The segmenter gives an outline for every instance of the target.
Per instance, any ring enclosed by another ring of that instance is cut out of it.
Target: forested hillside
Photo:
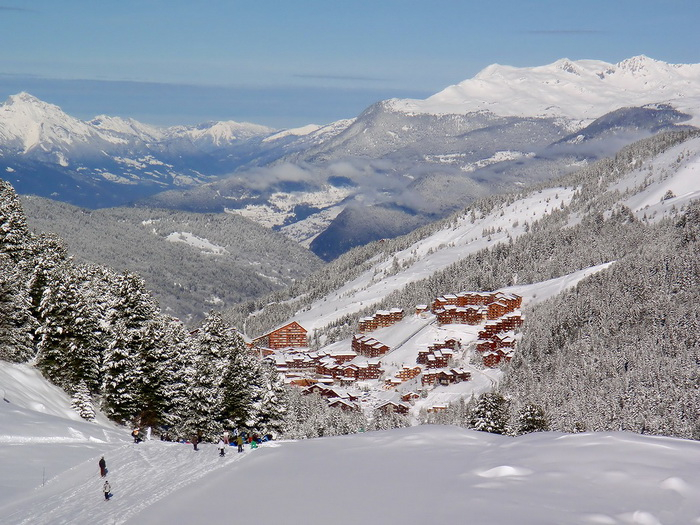
[[[284,391],[275,371],[249,352],[240,334],[223,323],[219,314],[212,311],[194,333],[170,316],[162,314],[141,279],[133,273],[119,273],[107,267],[72,261],[60,238],[31,234],[14,188],[0,180],[0,359],[13,362],[31,362],[50,380],[72,395],[74,407],[85,419],[92,419],[97,408],[119,423],[170,427],[173,436],[189,437],[199,432],[205,439],[220,434],[223,428],[253,428],[259,432],[275,432],[280,430],[286,405]]]
[[[429,277],[409,282],[367,307],[361,307],[316,329],[313,340],[325,344],[348,337],[354,332],[358,319],[377,309],[399,307],[411,310],[416,304],[427,303],[438,295],[463,290],[491,290],[518,284],[539,282],[603,263],[616,261],[610,269],[582,282],[576,290],[526,311],[520,355],[507,369],[503,391],[517,407],[533,402],[546,408],[553,428],[566,431],[625,429],[698,438],[697,415],[700,411],[697,289],[698,213],[696,204],[680,204],[677,209],[669,204],[667,218],[633,212],[624,204],[655,181],[664,181],[697,156],[697,140],[684,149],[684,144],[698,135],[693,131],[658,135],[626,147],[616,155],[555,182],[558,187],[576,189],[571,200],[540,219],[527,224],[524,235],[502,235],[503,242],[435,270]],[[339,258],[306,281],[228,314],[232,320],[247,317],[246,330],[257,334],[310,307],[327,295],[367,275],[368,283],[383,261],[391,261],[394,273],[407,272],[420,261],[414,254],[422,242],[468,218],[499,213],[526,193],[487,198],[452,217],[398,239],[361,247]],[[669,162],[659,170],[650,162],[668,150]],[[620,181],[634,173],[639,182],[628,187],[619,187]],[[494,231],[483,231],[484,236],[499,235]]]
[[[272,292],[308,275],[321,266],[322,262],[315,255],[289,239],[240,216],[228,214],[201,214],[143,208],[116,208],[90,210],[34,196],[21,198],[30,228],[36,232],[53,232],[60,236],[70,254],[79,261],[109,266],[115,270],[133,272],[142,277],[164,311],[190,324],[201,321],[207,311],[213,308],[219,309]]]
[[[570,432],[621,429],[644,433],[700,438],[700,266],[700,205],[696,202],[676,220],[667,220],[652,229],[653,234],[639,240],[637,247],[606,270],[581,282],[575,289],[564,293],[532,309],[523,331],[523,338],[516,357],[508,368],[502,390],[521,402],[526,400],[542,406],[549,415],[554,429]]]

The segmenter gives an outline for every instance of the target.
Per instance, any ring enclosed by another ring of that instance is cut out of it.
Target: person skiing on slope
[[[106,480],[103,486],[103,490],[105,498],[105,500],[109,500],[112,496],[111,491],[111,486],[107,480]]]
[[[243,452],[243,437],[240,435],[237,436],[236,442],[238,447],[238,451],[239,453]]]
[[[220,439],[217,446],[220,452],[219,455],[222,457],[226,456],[225,455],[225,446],[226,446],[223,440]]]
[[[100,468],[101,477],[105,477],[107,472],[106,463],[104,456],[102,456],[98,463]]]

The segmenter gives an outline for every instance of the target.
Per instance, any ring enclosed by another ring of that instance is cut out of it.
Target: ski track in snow
[[[223,459],[214,444],[202,444],[195,453],[191,444],[154,441],[148,441],[138,444],[129,443],[104,453],[109,474],[104,478],[100,478],[98,464],[99,456],[95,456],[59,474],[18,501],[0,509],[0,523],[17,525],[66,524],[96,523],[115,525],[124,523],[147,507],[171,493],[245,457],[250,451],[238,454],[233,446]],[[105,479],[109,480],[113,495],[110,501],[105,501],[102,489]],[[19,509],[12,511],[16,505]]]

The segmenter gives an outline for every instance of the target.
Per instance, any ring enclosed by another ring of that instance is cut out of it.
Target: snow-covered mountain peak
[[[43,104],[47,104],[36,97],[26,92],[21,92],[14,95],[9,96],[5,103],[6,105],[23,104],[36,104],[34,105]]]
[[[26,92],[21,92],[14,95],[10,95],[4,103],[0,106],[0,110],[5,118],[11,115],[16,119],[22,119],[20,118],[35,120],[54,119],[71,118],[62,111],[60,107],[43,101]]]
[[[0,108],[0,139],[3,143],[12,144],[22,149],[26,153],[36,148],[46,151],[63,150],[65,146],[79,142],[84,142],[97,134],[90,125],[63,112],[60,107],[43,101],[25,92],[17,94],[10,96]]]
[[[495,64],[486,67],[475,76],[443,90],[424,100],[391,100],[391,109],[414,114],[463,114],[481,111],[487,111],[502,116],[537,117],[559,117],[585,122],[622,107],[641,106],[646,104],[665,103],[691,115],[700,124],[700,64],[671,64],[641,55],[613,64],[596,60],[574,60],[563,58],[547,65],[532,67],[518,67]]]
[[[273,134],[275,130],[266,126],[244,122],[240,122],[229,120],[204,123],[194,127],[188,128],[179,128],[183,130],[187,129],[186,134],[190,136],[193,140],[208,140],[217,146],[238,140],[251,138],[256,136]]]
[[[623,60],[616,65],[617,70],[620,71],[643,76],[651,76],[661,74],[667,74],[671,70],[690,65],[676,65],[653,59],[644,55],[639,55]]]
[[[121,134],[130,136],[134,135],[145,141],[161,140],[164,136],[164,130],[161,128],[144,124],[132,118],[127,118],[115,117],[104,115],[98,115],[87,123],[91,125],[99,130],[107,132],[115,132]]]

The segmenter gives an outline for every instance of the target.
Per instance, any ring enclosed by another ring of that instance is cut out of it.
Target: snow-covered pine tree
[[[229,403],[242,402],[237,390],[227,383],[231,378],[229,365],[233,348],[237,343],[231,334],[231,329],[222,321],[221,314],[211,311],[196,332],[193,342],[194,352],[193,375],[188,406],[183,422],[183,431],[190,435],[199,434],[210,439],[222,432],[224,428],[223,420],[225,419],[224,398],[225,383],[231,397],[236,395],[236,399],[228,400]]]
[[[95,412],[87,385],[84,381],[80,381],[74,390],[71,403],[71,407],[84,419],[91,421],[95,420]]]
[[[141,384],[143,379],[139,354],[131,345],[132,340],[123,320],[119,320],[111,326],[111,340],[107,349],[102,371],[102,407],[106,415],[116,421],[123,423],[134,422],[138,417],[141,405],[139,397]]]
[[[132,274],[126,273],[118,277],[114,294],[114,302],[110,305],[108,320],[111,341],[107,349],[103,363],[103,407],[108,416],[118,421],[131,421],[139,419],[143,405],[142,395],[143,381],[143,356],[152,351],[153,343],[149,338],[150,327],[158,313],[157,306],[146,290],[143,280]]]
[[[36,332],[39,337],[37,359],[37,365],[44,375],[55,383],[68,391],[75,389],[80,381],[84,381],[94,392],[98,382],[99,370],[99,351],[96,339],[97,329],[97,320],[91,311],[91,306],[82,293],[80,277],[69,263],[52,271],[50,277],[51,284],[43,294],[38,309],[40,325]]]
[[[302,393],[301,389],[296,387],[291,387],[289,393],[289,399],[288,410],[284,422],[283,437],[291,439],[297,439],[314,438],[323,435],[322,422],[328,407],[326,400],[316,393],[306,395]]]
[[[271,434],[275,436],[279,435],[282,431],[287,410],[289,395],[282,378],[272,363],[264,360],[258,364],[262,387],[254,392],[254,400],[248,426],[255,429],[263,435]]]
[[[193,349],[188,331],[179,320],[163,317],[162,360],[158,361],[158,366],[154,367],[153,372],[161,375],[157,391],[162,398],[161,403],[161,415],[160,422],[163,427],[172,428],[177,430],[181,428],[187,411],[189,400],[189,391],[194,380],[194,360]]]
[[[500,434],[506,434],[509,416],[509,403],[502,395],[496,392],[488,392],[479,396],[471,416],[471,426],[476,430]]]
[[[387,411],[378,410],[374,412],[369,425],[369,430],[388,430],[396,428],[403,428],[411,426],[407,416],[389,410]]]
[[[5,255],[0,255],[0,359],[13,362],[24,362],[32,358],[35,353],[33,334],[37,324],[31,314],[29,298],[21,278],[17,273],[12,262]]]
[[[29,258],[27,255],[30,251],[32,236],[27,226],[26,219],[20,202],[12,185],[0,178],[0,252],[8,256],[11,260],[17,264],[25,264]]]
[[[174,381],[173,360],[173,348],[169,346],[165,336],[167,320],[158,318],[147,324],[140,356],[142,376],[139,393],[140,409],[138,425],[142,427],[158,427],[163,423],[164,415],[171,411],[171,400],[167,397],[166,388]]]
[[[544,411],[541,407],[531,403],[527,403],[518,410],[514,427],[514,433],[518,435],[535,432],[540,432],[549,430],[549,424]]]
[[[259,359],[247,348],[241,335],[235,330],[227,328],[226,335],[228,350],[226,369],[221,386],[222,390],[221,407],[221,424],[235,428],[246,428],[258,432],[264,431],[261,427],[267,418],[265,412],[268,399],[270,378],[262,367]]]

